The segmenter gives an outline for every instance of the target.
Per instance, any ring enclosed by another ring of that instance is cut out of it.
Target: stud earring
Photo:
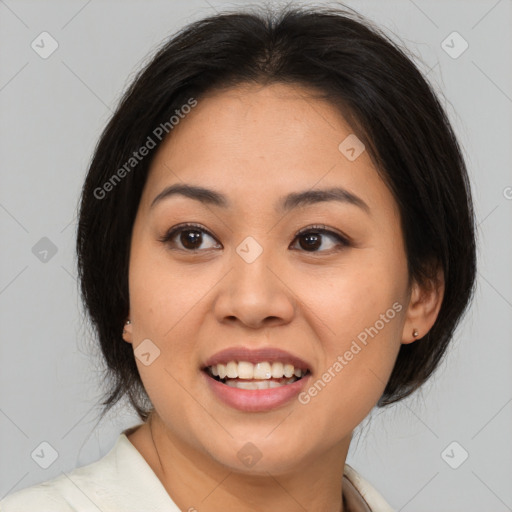
[[[418,330],[416,329],[414,329],[413,332],[413,337],[417,337],[419,334]]]
[[[125,325],[127,325],[131,324],[131,321],[129,320],[128,319],[125,323]],[[125,327],[123,327],[123,333],[126,333],[127,332]]]

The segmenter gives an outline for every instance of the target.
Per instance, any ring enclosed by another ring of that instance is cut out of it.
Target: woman
[[[81,290],[112,378],[104,412],[126,395],[143,422],[123,432],[110,452],[99,461],[11,495],[1,503],[1,511],[157,510],[162,511],[392,511],[382,494],[345,462],[353,432],[372,409],[400,401],[425,383],[437,367],[472,296],[476,266],[473,210],[465,164],[447,117],[427,82],[402,50],[357,14],[340,10],[304,7],[270,11],[219,14],[192,24],[168,41],[133,82],[101,137],[82,191],[77,246]]]

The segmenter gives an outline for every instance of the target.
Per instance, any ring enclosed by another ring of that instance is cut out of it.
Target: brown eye
[[[172,248],[189,252],[198,252],[203,250],[222,247],[210,233],[201,226],[193,224],[186,224],[173,227],[168,232],[160,241],[168,245]],[[304,229],[297,234],[295,239],[297,239],[301,250],[308,252],[328,252],[337,248],[341,248],[351,245],[346,238],[335,232],[327,229],[323,226],[313,226]],[[204,246],[210,239],[210,246]],[[327,240],[331,240],[330,244]]]
[[[201,227],[193,224],[188,224],[179,226],[173,227],[160,241],[169,245],[174,248],[191,252],[200,250],[201,249],[208,249],[213,247],[202,247],[206,240],[210,239],[215,241],[214,237]]]
[[[181,230],[179,238],[180,243],[187,249],[195,249],[199,248],[202,242],[202,235],[199,231],[195,230],[185,229],[187,230]]]
[[[325,229],[325,226],[321,226],[315,227],[313,226],[300,231],[296,237],[298,239],[300,247],[307,252],[327,252],[331,249],[341,246],[343,247],[349,245],[348,240],[333,231]],[[317,250],[321,248],[325,238],[329,238],[335,241],[335,243],[327,244],[327,248],[321,250]]]
[[[299,239],[299,244],[303,249],[308,250],[316,250],[320,247],[322,243],[322,239],[323,235],[319,233],[310,232],[302,235]]]

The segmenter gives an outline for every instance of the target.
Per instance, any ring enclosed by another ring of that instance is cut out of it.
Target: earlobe
[[[132,328],[131,321],[128,319],[125,323],[122,334],[124,341],[129,342],[127,343],[132,343]]]
[[[411,295],[406,315],[402,336],[402,344],[408,344],[420,339],[426,335],[435,323],[440,310],[444,294],[444,276],[442,270],[438,269],[436,277],[430,280],[427,285],[421,285],[415,281],[412,286]]]

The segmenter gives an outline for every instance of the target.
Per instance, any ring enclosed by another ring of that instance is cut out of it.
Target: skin
[[[381,397],[402,343],[414,343],[413,329],[418,329],[420,339],[432,326],[439,311],[444,290],[441,274],[437,287],[422,288],[409,279],[398,206],[365,151],[354,161],[349,161],[337,147],[353,131],[335,107],[300,86],[276,84],[268,86],[242,86],[206,95],[174,129],[157,152],[143,192],[133,230],[129,267],[130,321],[122,337],[135,348],[147,338],[160,349],[160,354],[148,367],[136,359],[143,384],[155,408],[150,419],[127,437],[139,450],[181,510],[216,511],[342,511],[342,474],[353,430],[365,418]],[[348,349],[357,335],[373,325],[396,301],[403,307],[306,406],[295,400],[268,412],[245,413],[221,403],[205,384],[200,368],[206,359],[218,351],[233,346],[263,347],[276,346],[304,358],[313,368],[313,383]],[[341,186],[366,201],[371,213],[351,204],[331,201],[300,207],[285,214],[273,211],[275,202],[290,192]],[[153,199],[168,185],[184,183],[210,188],[225,194],[233,206],[225,209],[177,195],[150,206]],[[185,222],[199,224],[207,230],[196,252],[181,245],[179,233],[166,244],[160,240],[172,227]],[[348,247],[326,233],[312,251],[296,232],[319,223],[350,238]],[[248,235],[261,245],[263,253],[249,265],[235,250]],[[236,454],[249,441],[263,454],[255,465],[247,468]]]

